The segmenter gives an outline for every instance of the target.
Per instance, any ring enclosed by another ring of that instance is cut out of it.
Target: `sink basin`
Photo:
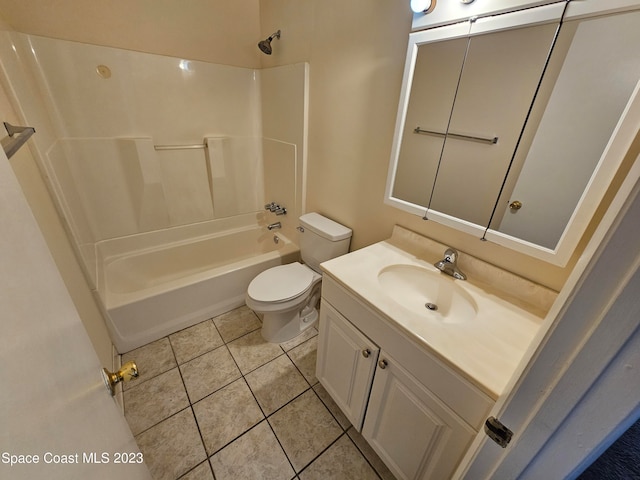
[[[477,306],[472,297],[451,278],[441,273],[417,266],[409,265],[391,265],[379,271],[378,280],[384,291],[390,298],[404,308],[425,318],[436,319],[445,323],[463,323],[475,319],[477,312]]]

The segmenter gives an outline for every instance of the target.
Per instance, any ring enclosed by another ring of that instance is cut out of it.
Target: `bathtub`
[[[209,318],[224,313],[244,304],[245,294],[250,281],[259,273],[271,267],[299,260],[299,248],[282,234],[269,232],[263,227],[253,225],[215,234],[117,253],[112,250],[99,261],[97,295],[106,312],[107,325],[118,353],[124,353]]]

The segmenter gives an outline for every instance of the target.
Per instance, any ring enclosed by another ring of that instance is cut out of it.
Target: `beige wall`
[[[351,248],[357,249],[388,237],[395,223],[553,288],[561,288],[575,261],[575,255],[566,268],[556,267],[462,233],[384,205],[383,199],[411,15],[406,0],[255,0],[249,3],[232,0],[173,2],[115,0],[109,3],[81,0],[55,2],[55,8],[46,0],[0,0],[0,9],[14,28],[24,32],[227,64],[269,67],[306,61],[310,62],[310,107],[307,210],[320,212],[355,229]],[[273,41],[274,55],[266,56],[257,51],[256,42],[278,29],[282,30],[282,39]]]
[[[387,238],[394,224],[398,224],[555,289],[562,286],[575,261],[566,268],[559,268],[443,226],[400,211],[385,205],[383,199],[411,18],[407,0],[261,0],[262,37],[279,28],[283,30],[281,39],[274,42],[274,54],[270,57],[263,57],[263,67],[305,60],[310,62],[310,124],[307,210],[316,210],[355,229],[351,248],[356,249]]]
[[[0,12],[14,29],[21,32],[93,44],[116,47],[150,53],[161,54],[222,64],[256,68],[260,61],[256,35],[259,28],[259,0],[110,0],[106,1],[90,0],[0,0]]]

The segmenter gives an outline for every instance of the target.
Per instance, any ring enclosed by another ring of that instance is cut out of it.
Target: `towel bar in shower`
[[[16,126],[12,125],[7,122],[3,122],[9,136],[1,140],[4,151],[8,158],[11,158],[30,137],[35,133],[35,129],[31,127]]]
[[[154,149],[157,150],[172,150],[193,149],[206,149],[208,145],[204,144],[191,144],[189,145],[154,145]]]

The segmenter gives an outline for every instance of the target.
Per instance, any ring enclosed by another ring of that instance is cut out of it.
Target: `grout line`
[[[168,335],[167,337],[174,356],[186,396],[189,403],[189,407],[200,438],[201,445],[205,454],[205,458],[204,462],[206,462],[215,480],[215,475],[212,468],[203,435],[193,407],[193,403],[186,386],[180,365],[178,361],[174,347]],[[219,334],[217,328],[211,319],[209,319],[213,326]],[[189,472],[196,468],[202,463],[197,463]],[[206,352],[207,353],[216,349],[214,349]],[[183,476],[187,474],[187,471]],[[203,354],[198,356],[205,355]],[[188,361],[194,360],[192,359]]]
[[[356,449],[367,463],[368,463],[371,468],[380,480],[383,480],[381,475],[372,463],[365,454],[359,447],[355,441],[349,436],[348,431],[348,430],[352,428],[356,428],[351,425],[346,431],[345,429],[345,434],[351,443],[354,445]]]
[[[298,478],[298,473],[295,468],[293,464],[279,438],[272,426],[268,420],[268,418],[265,419],[265,420],[276,440],[281,449],[290,465],[294,474],[294,478]],[[290,403],[289,401],[287,404]]]
[[[302,468],[297,474],[298,475],[308,468],[311,465],[328,450],[336,443],[347,433],[343,430],[339,436],[333,441],[328,445],[317,455]]]
[[[196,423],[201,443],[205,452],[207,462],[214,479],[216,478],[210,460],[213,456],[265,421],[269,427],[291,467],[294,472],[293,480],[299,478],[299,474],[305,470],[332,446],[344,435],[346,435],[359,453],[370,466],[380,479],[381,476],[375,468],[347,433],[348,427],[345,430],[329,407],[327,406],[314,388],[319,382],[312,384],[306,377],[300,368],[289,354],[293,350],[312,340],[317,334],[296,345],[286,351],[282,344],[277,344],[283,352],[279,355],[263,364],[245,373],[242,372],[235,358],[227,345],[260,329],[255,329],[229,341],[225,341],[212,318],[202,322],[211,321],[214,327],[222,340],[223,344],[198,355],[180,364],[178,362],[175,349],[168,335],[166,337],[169,343],[176,365],[169,369],[145,380],[141,384],[168,372],[177,367],[192,415]],[[335,440],[326,447],[300,470],[300,472],[297,472],[274,429],[268,419],[309,391],[312,390],[314,395],[319,399],[321,404],[330,414],[342,431]],[[244,381],[254,399],[261,411],[263,418],[257,423],[210,454],[207,451],[201,429],[194,410],[193,406],[206,398],[240,379]],[[308,385],[305,390],[291,399],[268,415],[265,412],[247,381],[245,377],[256,370],[280,357],[282,354],[286,355],[297,371],[304,379]],[[180,366],[215,350],[223,346],[226,348],[238,370],[241,375],[195,402],[192,402],[188,392]],[[188,407],[186,407],[160,421],[136,435],[136,437],[183,411]],[[200,462],[187,472],[183,473],[183,477],[203,463]],[[185,330],[192,327],[188,327],[182,330]]]
[[[197,468],[204,463],[207,463],[210,470],[213,476],[214,480],[215,480],[215,476],[213,473],[212,468],[209,462],[208,456],[205,460],[197,464],[192,468],[181,475],[177,480],[183,479]]]
[[[309,385],[312,389],[315,384],[320,382],[316,379],[316,383],[312,384],[311,383],[306,377],[295,361],[289,354],[289,352],[313,339],[315,336],[306,340],[300,344],[293,348],[288,351],[285,351],[285,353],[294,366],[303,378]]]
[[[134,439],[140,435],[146,432],[155,427],[166,420],[167,420],[177,415],[182,412],[188,408],[192,405],[189,405],[175,412],[159,421],[153,425],[138,433],[134,435]]]
[[[191,410],[191,412],[193,416],[200,439],[205,455],[205,460],[204,460],[209,466],[209,468],[213,475],[213,470],[211,465],[209,461],[210,456],[208,454],[205,443],[200,426],[194,411],[193,406],[191,403],[189,407]],[[198,464],[197,465],[193,467],[196,468]],[[215,474],[214,477],[215,479]]]
[[[252,430],[254,429],[263,422],[267,421],[266,417],[250,427],[246,430],[238,435],[216,450],[206,457],[210,459],[217,454]]]
[[[319,381],[311,387],[323,406],[327,409],[330,414],[334,419],[338,425],[343,431],[343,432],[347,432],[349,428],[353,427],[352,426],[349,421],[349,426],[346,428],[342,426],[342,425],[336,416],[329,407],[320,396],[314,387],[316,385],[320,385],[322,386]]]
[[[294,397],[288,401],[283,405],[279,407],[270,414],[264,418],[268,418],[267,419],[271,417],[276,413],[278,412],[291,403],[296,400],[310,390],[312,390],[312,387],[308,387],[302,392]]]

